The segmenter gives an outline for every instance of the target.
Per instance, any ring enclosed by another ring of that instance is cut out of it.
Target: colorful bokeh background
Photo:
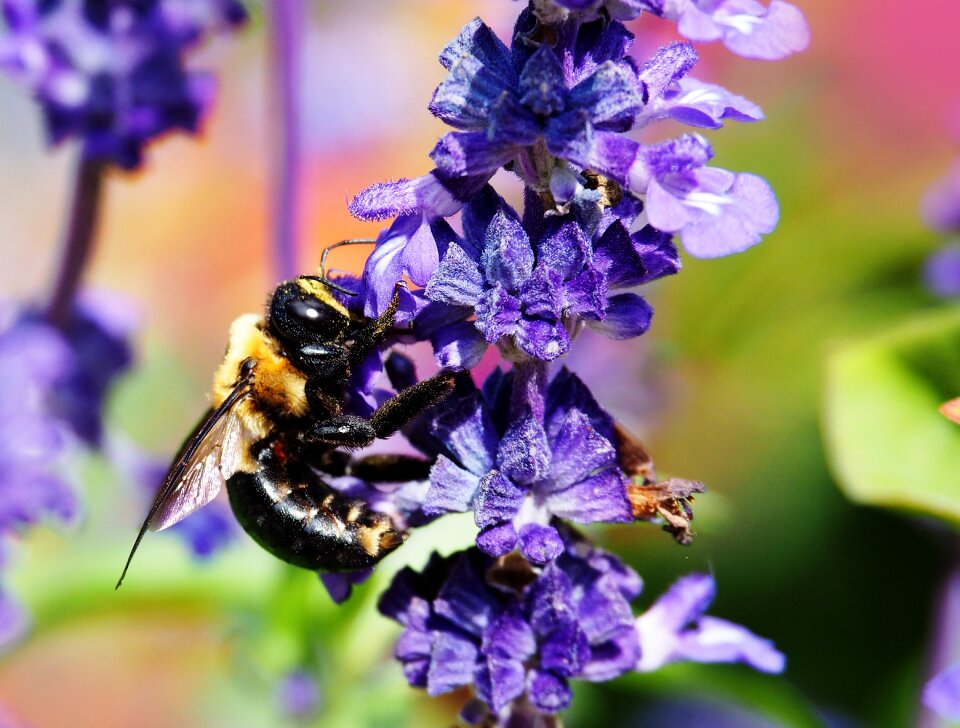
[[[943,241],[918,218],[921,195],[960,152],[960,5],[939,0],[797,0],[813,28],[808,52],[775,64],[737,59],[721,48],[703,47],[699,74],[761,104],[769,119],[757,125],[730,126],[713,135],[719,167],[756,172],[770,181],[782,204],[781,226],[758,247],[727,260],[686,260],[682,275],[660,282],[650,294],[657,312],[651,332],[635,342],[584,341],[569,361],[609,409],[648,443],[662,472],[704,480],[710,492],[697,501],[696,543],[683,550],[653,526],[610,527],[594,533],[645,576],[645,605],[678,575],[706,568],[716,576],[720,593],[712,611],[773,639],[789,658],[785,676],[761,676],[736,666],[679,666],[598,686],[580,685],[568,726],[938,726],[938,719],[919,708],[923,679],[951,656],[937,611],[957,546],[949,530],[933,520],[849,503],[827,465],[820,423],[825,357],[843,341],[883,330],[944,304],[924,291],[918,275],[925,257]],[[14,726],[264,726],[293,724],[275,699],[279,679],[301,663],[320,679],[316,726],[448,726],[462,696],[433,701],[407,688],[388,652],[398,629],[375,613],[376,594],[403,563],[422,563],[432,547],[451,552],[470,539],[459,521],[417,533],[345,607],[334,607],[311,575],[289,569],[241,538],[203,564],[192,560],[178,538],[149,537],[123,590],[112,589],[147,502],[145,493],[94,459],[83,462],[85,518],[73,532],[39,528],[6,555],[11,586],[35,614],[32,635],[0,658],[0,703]],[[203,408],[210,373],[221,356],[229,323],[237,313],[258,309],[277,278],[271,268],[271,158],[275,102],[269,83],[265,24],[257,10],[246,32],[207,47],[197,61],[219,73],[219,100],[200,140],[174,136],[153,146],[143,173],[113,175],[90,286],[122,292],[139,321],[138,364],[111,400],[111,422],[136,442],[158,454],[171,453]],[[505,34],[520,5],[513,0],[381,2],[310,2],[302,83],[304,158],[301,268],[314,269],[323,246],[346,237],[375,235],[378,227],[351,219],[345,207],[350,197],[372,181],[424,173],[441,126],[425,107],[443,73],[435,54],[475,14]],[[13,85],[0,82],[0,289],[5,300],[40,297],[52,278],[74,150],[45,151],[36,108]],[[672,34],[670,24],[646,17],[634,24],[640,57]],[[338,252],[336,267],[358,270],[366,250]]]

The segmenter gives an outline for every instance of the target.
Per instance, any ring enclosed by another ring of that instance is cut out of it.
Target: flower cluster
[[[82,448],[101,451],[143,481],[155,485],[146,456],[136,448],[104,432],[103,409],[111,385],[132,365],[130,306],[108,296],[79,295],[84,269],[94,245],[106,166],[111,164],[130,169],[140,166],[145,143],[172,129],[196,130],[212,96],[212,77],[186,69],[185,55],[211,32],[243,23],[247,15],[238,0],[0,0],[5,26],[0,34],[0,68],[34,95],[42,107],[48,137],[53,145],[75,137],[82,145],[72,200],[65,228],[63,255],[51,298],[43,306],[10,304],[0,331],[0,545],[42,519],[73,520],[79,510],[69,474],[68,458]],[[212,513],[182,528],[198,554],[207,553],[226,537],[227,522]],[[27,622],[26,613],[0,588],[0,645],[17,637]]]
[[[474,549],[443,559],[435,554],[422,572],[404,568],[381,598],[380,611],[400,622],[404,629],[395,651],[409,683],[435,696],[465,685],[473,685],[478,700],[466,706],[462,716],[467,722],[489,724],[492,719],[506,726],[517,713],[555,714],[571,705],[570,679],[602,682],[631,671],[651,671],[675,660],[692,659],[704,662],[744,662],[762,671],[777,672],[783,669],[783,657],[771,643],[730,622],[702,615],[713,599],[713,577],[698,574],[680,580],[642,615],[634,617],[630,604],[642,591],[641,577],[614,556],[565,532],[560,553],[540,570],[516,555],[494,559]]]
[[[131,365],[131,354],[125,322],[111,315],[109,308],[89,299],[77,307],[64,329],[55,328],[35,312],[20,313],[0,334],[0,494],[0,539],[4,543],[27,527],[49,517],[66,523],[76,518],[78,507],[66,466],[67,457],[80,446],[98,446],[102,444],[104,396],[113,381]],[[17,606],[0,604],[0,644],[17,636],[25,621]],[[0,599],[10,599],[0,592]]]
[[[713,578],[695,575],[682,580],[638,618],[629,604],[642,591],[639,577],[614,556],[590,544],[572,525],[646,520],[661,524],[680,543],[690,543],[691,496],[704,488],[694,481],[658,480],[648,453],[608,415],[577,376],[551,364],[568,352],[585,326],[615,340],[640,336],[651,326],[653,309],[636,288],[681,270],[674,234],[690,255],[713,257],[744,251],[775,228],[778,206],[769,185],[757,176],[710,167],[712,144],[697,132],[650,144],[638,141],[634,132],[655,122],[718,130],[726,121],[756,121],[764,116],[754,103],[689,75],[698,58],[691,43],[670,43],[644,63],[630,53],[634,37],[624,24],[643,12],[677,22],[681,34],[696,41],[718,40],[745,57],[774,59],[802,49],[807,43],[806,24],[797,9],[776,0],[766,7],[752,0],[531,0],[517,19],[509,45],[477,18],[439,56],[447,72],[428,108],[451,128],[430,153],[435,168],[424,176],[373,185],[355,197],[350,210],[361,219],[396,218],[380,236],[359,282],[350,282],[365,315],[380,315],[390,303],[397,281],[407,276],[418,288],[401,293],[400,320],[409,326],[403,338],[431,342],[438,365],[449,370],[472,369],[492,346],[512,368],[495,370],[479,388],[470,377],[460,377],[454,394],[403,430],[407,439],[431,464],[428,477],[387,487],[353,478],[335,486],[362,496],[410,527],[453,512],[471,512],[477,528],[476,546],[446,558],[435,556],[423,570],[403,569],[381,601],[380,609],[405,627],[395,652],[410,683],[435,695],[470,685],[476,698],[464,708],[463,720],[484,725],[533,724],[570,706],[570,680],[606,681],[626,672],[653,670],[673,660],[743,661],[762,671],[780,672],[785,661],[769,642],[732,623],[702,615],[713,596]],[[498,170],[517,175],[525,187],[520,211],[491,185]],[[341,599],[350,590],[342,578],[324,582]]]
[[[213,94],[213,76],[185,68],[185,54],[212,32],[244,23],[247,14],[238,0],[160,0],[107,2],[103,0],[2,0],[2,10],[8,29],[0,38],[0,68],[32,92],[42,107],[48,138],[53,145],[72,137],[82,140],[84,156],[130,169],[140,166],[144,146],[155,137],[175,129],[196,132]]]

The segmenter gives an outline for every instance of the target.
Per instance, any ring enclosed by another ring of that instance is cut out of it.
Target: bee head
[[[273,292],[268,308],[268,326],[273,333],[283,340],[299,343],[320,342],[335,342],[344,338],[351,324],[349,312],[328,290],[314,280],[305,278],[283,283]]]

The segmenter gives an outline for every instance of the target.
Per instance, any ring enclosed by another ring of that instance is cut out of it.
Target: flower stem
[[[300,134],[298,94],[299,84],[301,36],[304,20],[304,6],[302,0],[277,0],[268,4],[272,28],[271,58],[276,118],[273,125],[276,130],[274,166],[274,229],[273,233],[275,274],[279,280],[287,280],[296,276],[298,269],[297,255],[299,226],[300,168]]]
[[[548,363],[533,358],[514,362],[514,381],[511,399],[511,409],[514,419],[528,414],[540,423],[544,421],[546,392],[548,383]]]
[[[105,167],[102,162],[91,160],[81,156],[76,170],[73,193],[67,226],[63,236],[62,252],[56,279],[46,311],[46,317],[55,327],[64,328],[69,322],[73,304],[84,271],[89,261],[93,248],[100,211]]]

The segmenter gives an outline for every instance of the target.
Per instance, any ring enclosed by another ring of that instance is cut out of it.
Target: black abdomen
[[[323,571],[350,571],[371,567],[404,541],[405,534],[394,529],[389,517],[371,510],[364,502],[345,499],[322,481],[315,471],[293,459],[279,456],[273,447],[267,446],[258,455],[259,469],[252,474],[239,472],[227,480],[227,488],[231,505],[238,522],[255,541],[275,556],[298,567]]]

